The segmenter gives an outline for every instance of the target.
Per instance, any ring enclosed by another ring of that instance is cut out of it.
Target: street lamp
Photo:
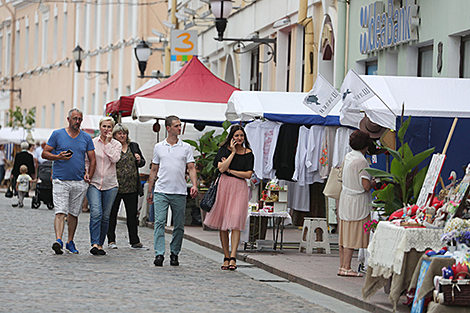
[[[234,53],[240,54],[247,53],[256,48],[260,45],[266,45],[268,50],[267,54],[269,55],[268,60],[264,61],[259,61],[259,63],[266,63],[274,59],[275,63],[275,52],[276,38],[257,38],[255,37],[247,39],[243,38],[224,38],[223,35],[227,25],[227,19],[231,12],[233,3],[232,0],[210,0],[211,10],[215,17],[215,25],[219,36],[213,39],[220,41],[235,41],[236,43],[232,48]],[[243,42],[248,42],[257,43],[258,45],[250,50],[241,52],[242,50],[246,48]],[[273,48],[270,44],[274,44]]]
[[[78,44],[75,49],[72,51],[73,57],[77,66],[77,72],[80,73],[84,73],[88,75],[91,74],[106,75],[105,79],[107,84],[109,84],[109,71],[82,71],[80,70],[84,56],[84,51]]]
[[[223,41],[223,34],[226,28],[227,24],[227,19],[231,12],[233,3],[231,0],[211,0],[210,5],[211,3],[211,8],[212,12],[216,18],[215,23],[218,34],[218,38],[215,40]]]
[[[151,49],[149,45],[143,40],[141,40],[139,44],[136,46],[134,50],[136,59],[137,59],[140,72],[140,78],[144,78],[144,73],[146,69],[148,60],[150,56],[151,52]]]

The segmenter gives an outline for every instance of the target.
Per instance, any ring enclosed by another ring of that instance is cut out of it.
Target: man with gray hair
[[[70,110],[67,118],[69,126],[53,132],[44,148],[41,156],[45,159],[53,161],[53,199],[55,211],[55,217],[54,224],[56,239],[52,246],[52,248],[56,254],[63,254],[63,243],[62,239],[64,228],[64,219],[67,215],[68,235],[68,240],[66,244],[66,248],[70,253],[79,254],[73,241],[78,221],[78,217],[87,191],[89,182],[93,176],[96,167],[95,148],[90,135],[80,130],[81,123],[83,120],[83,115],[81,111],[75,108]],[[85,155],[87,155],[90,162],[88,173],[85,167]]]
[[[16,185],[16,181],[20,173],[20,166],[24,164],[28,169],[27,174],[34,178],[35,171],[34,160],[32,155],[28,152],[29,142],[23,141],[20,145],[22,150],[15,155],[14,162],[11,174],[11,182],[15,197],[17,194]],[[17,205],[12,205],[15,206]]]

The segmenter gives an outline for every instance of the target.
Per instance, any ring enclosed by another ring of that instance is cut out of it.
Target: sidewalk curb
[[[268,272],[289,280],[291,282],[297,283],[305,287],[332,297],[370,312],[385,313],[393,312],[393,309],[388,310],[386,309],[350,296],[310,281],[282,270],[277,269],[265,263],[259,261],[243,253],[237,253],[237,259],[254,265]],[[184,238],[202,246],[223,254],[223,251],[221,247],[207,242],[185,233]],[[165,232],[172,235],[172,229],[165,228]]]

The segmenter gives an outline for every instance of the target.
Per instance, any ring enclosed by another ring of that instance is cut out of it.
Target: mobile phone
[[[73,151],[69,149],[66,151],[66,154],[71,155],[73,154]]]

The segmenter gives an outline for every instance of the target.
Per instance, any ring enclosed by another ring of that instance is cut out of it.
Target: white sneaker
[[[118,249],[118,245],[117,247],[116,243],[112,243],[108,245],[108,248],[111,249]]]

